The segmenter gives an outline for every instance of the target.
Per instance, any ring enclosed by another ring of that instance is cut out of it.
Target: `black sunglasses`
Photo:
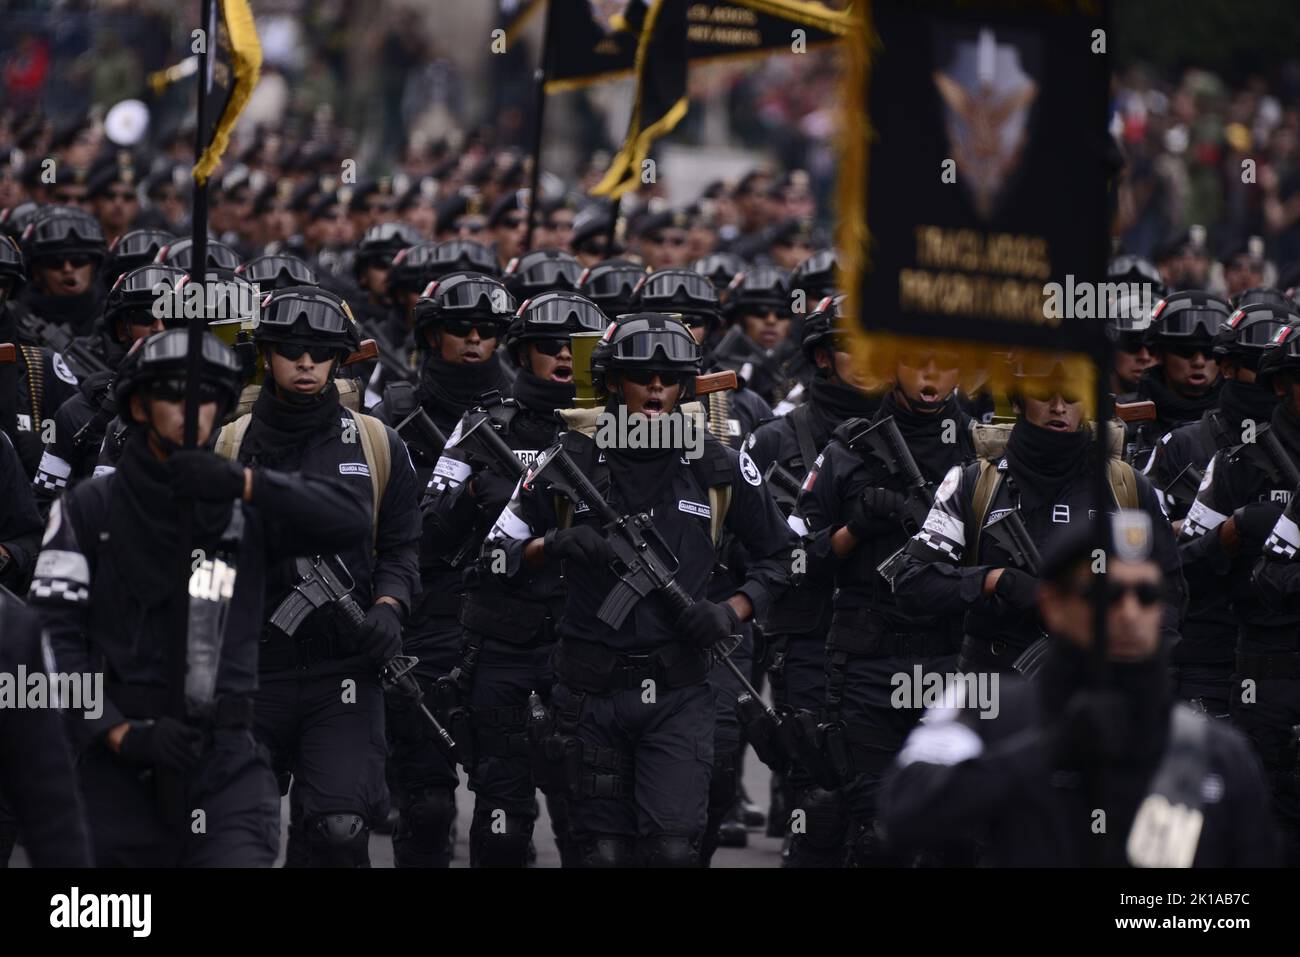
[[[167,379],[154,382],[148,386],[147,391],[150,396],[161,401],[174,402],[184,401],[187,393],[186,383],[185,379]],[[200,403],[215,402],[223,398],[223,392],[216,385],[206,382],[201,382],[199,388],[199,395]]]
[[[1160,586],[1151,582],[1143,582],[1125,585],[1111,582],[1107,582],[1105,588],[1105,595],[1107,603],[1112,606],[1119,604],[1131,593],[1141,607],[1148,608],[1160,601],[1162,596]],[[1095,585],[1082,593],[1087,597],[1093,598],[1099,585]]]
[[[557,356],[565,349],[570,347],[570,341],[566,338],[542,338],[538,339],[529,340],[537,352],[549,356]]]
[[[642,386],[648,386],[657,378],[664,387],[676,386],[684,380],[686,373],[674,371],[661,371],[649,369],[626,369],[621,371],[626,380]]]
[[[496,320],[486,319],[462,319],[444,318],[442,322],[442,328],[451,335],[461,338],[469,337],[471,330],[476,330],[480,339],[496,339],[500,332],[500,326]]]
[[[1199,354],[1209,359],[1214,358],[1212,352],[1212,344],[1208,342],[1197,342],[1191,343],[1165,344],[1164,348],[1167,352],[1185,359],[1190,359]]]
[[[1060,395],[1064,402],[1068,404],[1074,404],[1081,401],[1081,397],[1071,391],[1065,390],[1058,386],[1029,386],[1025,388],[1024,392],[1027,397],[1041,402],[1050,402],[1055,396]]]
[[[298,359],[305,353],[309,354],[312,361],[319,364],[324,363],[337,354],[337,348],[323,345],[310,345],[303,343],[280,342],[276,344],[275,349],[276,354],[292,362]]]

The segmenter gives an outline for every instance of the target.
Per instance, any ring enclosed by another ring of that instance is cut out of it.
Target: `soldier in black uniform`
[[[451,436],[459,419],[488,393],[505,387],[495,349],[513,311],[513,302],[501,282],[479,273],[453,273],[432,284],[415,308],[415,340],[424,354],[419,383],[390,382],[372,414],[391,425],[400,424],[421,407],[445,438]],[[388,726],[391,743],[390,786],[397,796],[400,819],[393,838],[395,862],[399,867],[447,867],[450,861],[449,834],[455,811],[455,789],[459,780],[454,766],[427,736],[413,707],[390,708]],[[404,651],[421,659],[415,674],[428,695],[438,677],[448,675],[458,663],[462,632],[459,615],[463,585],[461,571],[445,561],[445,543],[427,523],[420,553],[421,594],[404,634]],[[404,434],[417,472],[417,486],[427,491],[443,449],[441,441],[412,432]]]
[[[25,288],[26,276],[23,258],[16,245],[7,237],[0,237],[0,344],[11,343],[17,347],[17,362],[0,364],[0,427],[13,442],[28,476],[34,475],[47,445],[55,437],[49,433],[57,409],[77,391],[77,379],[59,354],[45,347],[41,338],[33,334],[30,309],[13,299]]]
[[[1018,416],[1003,450],[994,449],[975,463],[962,468],[954,467],[942,481],[924,526],[908,544],[894,586],[898,605],[905,616],[965,615],[964,633],[959,668],[963,671],[1006,672],[1042,632],[1034,596],[1037,578],[998,541],[989,539],[989,520],[1016,511],[1040,554],[1068,527],[1086,521],[1097,507],[1093,493],[1095,466],[1093,432],[1083,424],[1083,405],[1058,362],[1049,359],[1029,365],[1017,359],[1017,388],[1011,399]],[[1117,443],[1112,440],[1108,462],[1112,498],[1101,509],[1137,508],[1151,516],[1154,527],[1155,555],[1164,572],[1166,590],[1165,631],[1173,641],[1186,599],[1174,537],[1157,494],[1146,478],[1118,459]]]
[[[636,311],[676,313],[681,315],[705,353],[704,371],[715,371],[722,368],[735,369],[708,352],[710,342],[717,340],[717,331],[722,325],[722,313],[717,291],[708,280],[687,269],[675,267],[644,275],[634,289],[632,309]],[[739,375],[737,390],[713,392],[704,400],[710,431],[721,441],[738,450],[745,437],[772,414],[770,406]]]
[[[120,276],[154,262],[160,250],[178,239],[172,233],[158,229],[136,229],[123,234],[112,243],[102,268],[102,280],[110,290]]]
[[[297,256],[285,253],[260,255],[243,263],[234,270],[236,276],[252,284],[256,284],[262,294],[295,286],[320,286],[318,275],[307,263]]]
[[[17,830],[21,829],[25,848],[33,867],[89,868],[91,861],[83,810],[60,713],[51,707],[30,708],[0,708],[0,868],[6,867]],[[0,589],[0,674],[16,677],[22,667],[29,677],[50,671],[50,662],[45,658],[39,619],[11,594]],[[6,458],[7,440],[0,436],[0,459]]]
[[[1300,321],[1294,312],[1273,305],[1257,304],[1235,310],[1216,331],[1211,349],[1223,378],[1216,407],[1205,410],[1197,420],[1178,427],[1160,438],[1143,471],[1163,495],[1167,513],[1174,522],[1183,519],[1194,500],[1205,465],[1218,449],[1239,443],[1248,422],[1252,428],[1269,420],[1278,397],[1256,380],[1258,362],[1265,348],[1285,324]]]
[[[726,315],[730,325],[726,333],[714,345],[709,358],[712,366],[735,370],[746,386],[770,406],[789,393],[786,364],[798,350],[792,335],[791,293],[787,276],[773,265],[752,266],[734,277],[726,292]]]
[[[476,565],[482,543],[519,481],[519,472],[554,444],[560,425],[554,411],[572,406],[574,397],[571,332],[602,332],[608,321],[593,303],[574,293],[551,292],[523,302],[506,335],[506,345],[520,370],[510,399],[493,396],[461,419],[438,464],[422,505],[430,542],[441,543],[449,558],[460,552],[458,565],[465,568],[465,598],[459,616],[466,629],[460,663],[453,675],[456,693],[470,706],[469,727],[451,729],[472,759],[467,765],[470,787],[476,795],[470,838],[470,866],[525,866],[537,812],[536,789],[525,726],[529,694],[534,691],[548,701],[554,678],[550,660],[556,641],[555,626],[563,605],[563,586],[557,568],[532,569],[515,579],[506,578],[492,553]],[[509,469],[472,443],[474,427],[495,429],[520,464]],[[571,853],[565,842],[562,795],[550,800],[552,820],[563,859]]]
[[[1265,769],[1283,839],[1282,860],[1290,867],[1300,863],[1300,803],[1296,783],[1297,751],[1294,726],[1300,723],[1300,671],[1296,636],[1300,613],[1291,597],[1296,535],[1294,521],[1295,468],[1300,464],[1300,390],[1296,385],[1300,363],[1295,326],[1286,326],[1259,360],[1259,380],[1280,396],[1267,427],[1261,425],[1253,440],[1217,452],[1207,467],[1201,488],[1178,536],[1189,584],[1194,591],[1218,591],[1227,595],[1230,619],[1237,623],[1236,661],[1227,698],[1232,720],[1253,742]]]
[[[278,794],[269,761],[250,731],[267,560],[341,549],[370,533],[363,499],[338,479],[245,468],[223,460],[209,450],[215,424],[237,399],[241,373],[234,355],[213,336],[204,336],[197,450],[181,449],[188,333],[176,328],[148,338],[119,377],[116,400],[133,422],[116,472],[71,489],[52,509],[29,597],[47,629],[58,670],[74,674],[104,672],[105,698],[99,717],[69,716],[97,866],[270,866],[278,848]],[[188,614],[184,687],[176,688],[177,622]],[[194,500],[191,541],[182,542],[179,498]],[[176,576],[196,560],[185,548],[199,550],[187,596]],[[176,692],[185,692],[184,714],[178,713]]]
[[[1154,401],[1156,408],[1156,422],[1142,422],[1128,440],[1134,443],[1132,461],[1140,467],[1146,466],[1156,441],[1179,426],[1199,419],[1203,413],[1216,407],[1221,380],[1213,348],[1213,338],[1231,311],[1227,303],[1212,294],[1197,290],[1173,292],[1154,306],[1151,323],[1145,333],[1145,341],[1159,363],[1144,372],[1138,383],[1136,399]]]
[[[95,319],[100,313],[104,292],[97,280],[97,272],[107,254],[107,246],[97,221],[86,212],[64,207],[50,207],[42,210],[25,230],[22,238],[23,252],[31,281],[22,294],[22,303],[40,318],[61,327],[73,335],[84,335],[90,332]]]
[[[1114,548],[1105,556],[1105,574],[1095,574],[1095,533],[1088,525],[1068,530],[1048,551],[1035,600],[1052,636],[1038,676],[1031,684],[1003,676],[997,712],[937,708],[911,733],[881,796],[881,819],[891,843],[907,848],[925,848],[945,839],[982,839],[986,865],[1020,867],[1139,866],[1150,867],[1261,867],[1275,864],[1278,852],[1259,763],[1240,736],[1224,723],[1207,720],[1170,698],[1166,678],[1167,644],[1161,642],[1162,573],[1155,557],[1150,515],[1125,511],[1114,517]],[[1106,664],[1101,678],[1091,657],[1094,593],[1103,587],[1108,597]],[[1197,811],[1204,821],[1187,842],[1188,828],[1173,827],[1174,815],[1187,816]],[[1097,829],[1099,807],[1105,812],[1104,830]]]
[[[388,273],[396,256],[403,250],[420,242],[418,235],[408,224],[393,222],[380,224],[369,229],[358,243],[352,265],[354,278],[359,288],[355,295],[348,297],[353,313],[364,329],[371,323],[382,323],[387,319],[392,305],[387,288]]]
[[[1277,402],[1276,394],[1257,380],[1258,365],[1263,352],[1282,327],[1300,318],[1274,306],[1260,304],[1236,310],[1216,334],[1214,348],[1224,379],[1217,409],[1204,413],[1199,421],[1182,426],[1160,439],[1145,473],[1165,495],[1166,510],[1179,528],[1194,500],[1211,457],[1220,449],[1235,446],[1270,421]],[[1182,639],[1171,651],[1177,696],[1193,702],[1217,717],[1227,717],[1237,629],[1229,595],[1222,589],[1194,589],[1189,596],[1189,606],[1181,629]]]
[[[774,487],[779,482],[769,474],[776,467],[784,473],[785,496],[778,498],[792,528],[802,536],[809,530],[796,505],[796,495],[837,426],[852,418],[873,419],[883,398],[880,390],[868,390],[853,371],[852,358],[845,343],[837,343],[835,325],[838,313],[835,301],[828,299],[804,321],[802,344],[809,365],[819,371],[810,384],[807,401],[786,415],[761,424],[746,440],[746,450]],[[810,555],[802,579],[775,601],[767,618],[760,621],[766,640],[774,702],[795,711],[819,712],[825,700],[825,638],[830,626],[834,568]],[[774,797],[769,822],[778,837],[786,833],[787,809],[797,806],[807,811],[806,829],[789,835],[783,859],[783,866],[834,866],[843,858],[845,817],[841,793],[816,786],[805,768],[796,765]]]
[[[107,426],[118,411],[111,395],[115,374],[132,343],[184,320],[181,315],[167,320],[154,314],[160,288],[173,289],[187,276],[184,271],[174,266],[146,265],[121,276],[110,291],[95,334],[84,338],[79,345],[106,368],[81,370],[77,392],[59,407],[54,417],[54,440],[41,458],[33,483],[42,514],[47,514],[54,499],[65,490],[93,473]]]
[[[579,277],[578,292],[599,306],[604,313],[611,321],[619,315],[633,311],[633,292],[647,271],[644,265],[623,259],[609,259],[586,268]]]
[[[1151,323],[1152,305],[1125,292],[1113,299],[1110,304],[1111,314],[1107,317],[1108,333],[1112,335],[1115,347],[1113,366],[1110,376],[1110,388],[1117,404],[1138,401],[1137,389],[1141,376],[1157,362],[1146,341],[1145,334]]]
[[[388,795],[385,781],[384,700],[378,677],[380,668],[401,651],[401,623],[412,607],[418,584],[418,532],[415,474],[401,438],[377,420],[342,408],[334,378],[338,363],[360,344],[355,325],[342,299],[316,287],[283,288],[266,298],[254,336],[268,377],[250,412],[221,430],[216,452],[250,466],[334,477],[349,484],[366,502],[374,535],[350,542],[333,556],[353,584],[351,595],[366,612],[364,627],[355,632],[332,606],[309,613],[290,635],[275,623],[277,612],[303,578],[296,561],[283,561],[268,570],[265,608],[272,618],[263,629],[259,660],[259,688],[255,698],[256,734],[271,752],[273,766],[282,783],[293,775],[293,817],[287,861],[294,866],[368,867],[368,830],[388,813]]]
[[[835,568],[833,616],[826,644],[826,683],[820,718],[833,726],[826,737],[840,736],[839,753],[848,755],[837,772],[844,778],[843,791],[851,828],[848,861],[861,867],[893,863],[875,831],[876,798],[883,774],[920,714],[909,698],[901,708],[893,699],[899,674],[911,681],[915,672],[946,674],[953,671],[962,634],[953,616],[904,615],[895,603],[885,563],[905,546],[931,503],[929,494],[912,486],[901,460],[885,461],[866,447],[849,444],[870,424],[884,430],[892,420],[926,484],[933,489],[951,469],[962,467],[975,457],[970,418],[957,403],[958,359],[953,352],[920,350],[899,354],[893,390],[885,396],[872,423],[859,417],[839,424],[804,485],[799,507],[814,535],[809,548],[814,560],[829,561]]]
[[[560,738],[581,767],[566,761],[571,787],[570,823],[580,865],[698,867],[708,811],[716,705],[708,679],[711,646],[738,632],[740,622],[765,609],[788,577],[794,538],[764,487],[760,472],[745,453],[735,453],[702,432],[701,457],[689,461],[670,441],[648,448],[631,447],[592,418],[590,436],[579,428],[563,434],[560,444],[621,514],[653,511],[654,525],[677,560],[676,583],[695,601],[679,620],[656,595],[639,600],[619,629],[598,620],[595,611],[618,582],[609,564],[614,554],[588,507],[563,508],[557,492],[542,487],[543,478],[518,489],[498,519],[485,549],[502,548],[510,577],[562,562],[567,575],[566,603],[556,629],[559,636],[553,709]],[[606,395],[609,415],[683,416],[677,404],[689,394],[700,365],[700,348],[676,316],[642,313],[628,316],[611,326],[591,362],[597,393]],[[714,565],[713,524],[721,519],[750,553],[745,582],[724,602],[704,598]]]
[[[7,434],[0,432],[0,501],[5,502],[0,512],[0,585],[15,590],[23,590],[33,569],[39,549],[43,524],[19,457]]]

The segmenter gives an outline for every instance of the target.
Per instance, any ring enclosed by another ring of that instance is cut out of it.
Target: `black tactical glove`
[[[371,607],[366,616],[360,636],[362,650],[374,661],[381,664],[400,654],[402,649],[401,620],[399,609],[388,602],[378,602]]]
[[[1282,512],[1282,506],[1272,502],[1255,502],[1236,508],[1232,516],[1240,542],[1240,551],[1250,554],[1259,553]]]
[[[595,566],[608,565],[615,557],[612,547],[598,531],[590,526],[579,525],[564,529],[554,529],[546,533],[543,540],[543,554],[548,558],[554,560],[568,560]]]
[[[882,488],[866,487],[860,496],[852,500],[848,506],[846,526],[855,537],[863,539],[898,530],[906,504],[906,498],[902,493]]]
[[[174,451],[166,461],[171,474],[173,491],[179,497],[212,502],[226,502],[242,498],[245,484],[244,465],[227,460],[211,451],[203,449]]]
[[[1010,607],[1022,611],[1035,611],[1037,606],[1036,598],[1037,578],[1019,569],[1007,567],[1003,569],[995,588],[994,594]]]
[[[687,640],[702,647],[707,648],[739,632],[740,624],[739,616],[729,603],[701,600],[692,605],[682,616],[678,624]]]
[[[124,760],[139,766],[159,767],[177,771],[186,770],[196,765],[202,756],[203,736],[199,730],[170,717],[163,717],[156,721],[131,723],[130,728],[121,739],[119,753]]]

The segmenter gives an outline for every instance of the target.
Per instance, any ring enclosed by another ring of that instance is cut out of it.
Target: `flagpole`
[[[553,4],[548,0],[544,16],[542,46],[538,67],[534,72],[534,117],[532,161],[525,237],[523,248],[525,252],[531,251],[536,218],[540,206],[538,194],[539,188],[546,94],[545,87],[551,68],[552,10]]]
[[[199,284],[203,292],[204,307],[188,322],[187,369],[183,442],[184,448],[195,448],[197,444],[199,379],[201,375],[202,336],[206,326],[206,264],[209,204],[209,176],[196,183],[193,191],[191,265],[189,275],[190,282]],[[207,103],[212,81],[211,45],[216,42],[215,15],[215,0],[201,0],[201,20],[204,33],[204,41],[199,57],[195,153],[196,163],[206,148]]]

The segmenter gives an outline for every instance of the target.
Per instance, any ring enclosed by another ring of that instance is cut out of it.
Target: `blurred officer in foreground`
[[[240,365],[230,350],[209,333],[202,338],[198,449],[181,448],[188,363],[187,330],[174,329],[147,338],[117,380],[117,402],[131,425],[116,472],[80,484],[54,503],[29,598],[47,630],[58,670],[72,674],[104,673],[104,699],[98,715],[73,711],[67,715],[98,866],[270,866],[279,849],[279,798],[266,752],[254,739],[252,697],[256,684],[267,562],[342,549],[370,534],[363,499],[337,479],[239,466],[211,452],[216,423],[235,406],[241,382]],[[182,640],[187,664],[183,689],[174,689],[173,664]],[[188,542],[182,532],[184,500],[193,503]],[[188,549],[198,549],[188,595],[180,577],[196,558]],[[192,829],[194,809],[203,809],[204,830]],[[184,714],[177,714],[176,691],[184,691]],[[177,635],[177,622],[189,619],[186,634]]]
[[[1154,558],[1150,515],[1124,510],[1111,518],[1114,541],[1101,574],[1095,573],[1096,523],[1072,527],[1048,550],[1034,599],[1051,637],[1041,670],[1032,684],[1003,675],[994,709],[976,710],[968,685],[949,685],[950,705],[930,711],[909,737],[882,795],[881,815],[887,837],[898,848],[928,847],[943,839],[978,839],[988,865],[1008,866],[1260,867],[1277,861],[1276,835],[1257,758],[1239,733],[1171,700],[1167,684],[1167,646],[1161,642],[1162,571]],[[1098,588],[1107,598],[1106,663],[1099,673],[1093,657],[1093,608]],[[1097,831],[1098,810],[1105,814],[1105,830]]]

